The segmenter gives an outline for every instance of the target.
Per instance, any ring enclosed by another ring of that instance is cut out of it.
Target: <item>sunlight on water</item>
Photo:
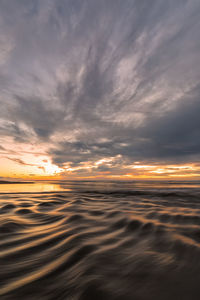
[[[0,184],[0,193],[31,193],[50,192],[55,192],[63,190],[63,189],[59,184],[53,183],[41,182],[43,183],[34,182],[36,183],[16,184]],[[65,188],[65,191],[70,191],[70,189]]]
[[[48,181],[38,182],[36,181],[31,183],[18,183],[0,184],[0,193],[31,193],[54,192],[58,192],[63,191],[67,192],[72,191],[76,191],[91,190],[89,191],[98,190],[108,191],[117,190],[155,190],[153,189],[167,190],[169,191],[173,189],[192,189],[200,188],[200,183],[196,181],[197,182],[187,181],[178,182],[160,181],[129,181],[125,182],[119,181],[96,181],[90,182],[92,181]]]
[[[148,300],[189,300],[198,300],[200,293],[199,279],[200,261],[200,186],[198,182],[107,182],[77,181],[43,182],[39,181],[33,183],[1,184],[0,203],[0,300],[50,299],[97,300],[131,300],[135,299]]]

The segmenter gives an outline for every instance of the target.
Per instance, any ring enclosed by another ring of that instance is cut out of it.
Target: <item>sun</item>
[[[56,165],[55,165],[48,161],[49,162],[43,162],[42,166],[46,175],[52,176],[55,175],[59,175],[60,173],[64,171],[65,170],[61,168]]]

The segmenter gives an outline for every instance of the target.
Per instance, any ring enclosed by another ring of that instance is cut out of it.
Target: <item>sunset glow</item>
[[[199,277],[200,273],[200,81],[200,0],[15,0],[0,0],[0,253],[1,259],[0,278],[0,300],[130,300],[134,299],[147,300],[198,300],[200,293]]]
[[[8,0],[0,3],[0,136],[0,176],[3,180],[7,178],[30,179],[124,179],[200,179],[199,115],[200,105],[199,97],[200,93],[199,42],[198,18],[192,21],[199,6],[198,1],[186,1],[183,6],[173,2],[169,5],[162,3],[141,5],[132,3],[107,4],[101,1],[85,2],[76,5],[69,1],[51,1],[44,2],[16,1],[11,5]],[[137,18],[141,14],[148,17]]]
[[[102,179],[125,179],[129,180],[138,179],[195,179],[195,180],[199,179],[200,173],[200,164],[197,162],[192,162],[173,164],[167,163],[149,162],[137,161],[132,163],[120,154],[110,157],[102,157],[96,160],[90,160],[81,162],[77,165],[75,165],[69,161],[61,165],[52,162],[52,157],[49,155],[48,150],[49,144],[43,143],[38,147],[36,143],[29,144],[13,143],[12,139],[7,139],[6,148],[1,147],[0,151],[1,155],[0,160],[0,176],[3,178],[17,179],[21,178],[26,180],[31,179],[50,179],[54,180],[63,179],[79,179],[83,178]]]

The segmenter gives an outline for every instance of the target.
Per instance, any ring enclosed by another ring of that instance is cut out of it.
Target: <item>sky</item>
[[[200,0],[194,0],[76,0],[0,0],[0,178],[45,179],[145,179],[149,178],[188,179],[200,179]]]

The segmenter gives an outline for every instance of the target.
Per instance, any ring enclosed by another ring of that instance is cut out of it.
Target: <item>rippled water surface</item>
[[[48,182],[29,185],[8,185],[0,186],[0,299],[71,299],[78,300],[95,299],[109,300],[176,299],[200,299],[200,186],[198,182],[173,183],[169,182],[117,182],[68,182],[52,183]],[[46,184],[46,188],[41,188],[41,184]]]

